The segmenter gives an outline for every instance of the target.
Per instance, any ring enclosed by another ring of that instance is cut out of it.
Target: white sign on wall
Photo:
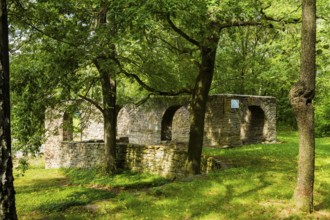
[[[231,102],[231,108],[234,109],[238,109],[239,107],[239,100],[235,99],[232,99]]]

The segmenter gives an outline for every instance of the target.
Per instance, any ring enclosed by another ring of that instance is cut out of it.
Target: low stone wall
[[[168,145],[154,145],[150,146],[120,143],[117,146],[117,164],[119,168],[129,169],[133,171],[150,173],[169,178],[177,178],[184,177],[184,165],[187,158],[187,144],[179,143]],[[46,168],[58,168],[62,167],[71,168],[88,168],[97,166],[101,166],[104,160],[104,143],[82,142],[62,142],[58,154],[47,161],[47,156],[46,159]],[[202,156],[202,172],[207,173],[212,170],[221,167],[220,163],[210,157]]]
[[[153,146],[135,145],[130,144],[126,146],[126,162],[125,166],[130,169],[134,171],[142,172],[146,172],[156,174],[167,177],[171,177],[178,176],[176,177],[184,176],[184,172],[183,168],[187,157],[187,152],[186,147],[182,144],[175,144],[167,146],[165,145],[155,145]]]
[[[104,160],[104,143],[86,142],[62,142],[59,148],[59,152],[56,156],[52,158],[52,163],[46,161],[46,168],[58,168],[62,167],[69,168],[69,167],[82,168],[100,166]]]

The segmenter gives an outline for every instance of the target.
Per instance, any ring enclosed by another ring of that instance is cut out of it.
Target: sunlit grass
[[[330,138],[317,139],[316,154],[315,191],[315,213],[308,215],[296,212],[293,207],[291,199],[294,191],[297,173],[297,162],[298,148],[296,132],[280,132],[278,138],[280,143],[266,145],[260,144],[231,149],[204,149],[204,154],[212,155],[221,158],[227,165],[224,169],[196,177],[173,181],[169,181],[159,177],[147,174],[140,174],[127,172],[113,176],[102,175],[97,169],[87,170],[61,170],[55,169],[45,170],[40,165],[31,167],[24,177],[17,178],[15,182],[17,194],[17,208],[20,219],[38,219],[42,218],[53,219],[213,219],[330,219]]]
[[[17,207],[17,212],[21,219],[32,219],[37,218],[40,216],[55,215],[62,216],[61,212],[65,210],[69,207],[83,205],[85,205],[93,201],[112,197],[114,194],[110,192],[78,186],[71,186],[67,185],[67,179],[59,169],[50,169],[46,170],[39,166],[33,166],[33,164],[24,176],[15,178],[15,184]]]

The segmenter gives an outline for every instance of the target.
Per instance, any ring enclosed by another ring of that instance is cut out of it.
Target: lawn
[[[232,149],[204,149],[204,154],[212,155],[221,159],[226,165],[223,169],[207,175],[200,175],[193,178],[171,181],[152,175],[125,172],[114,176],[104,176],[96,170],[74,170],[52,169],[44,170],[42,160],[33,160],[30,168],[23,177],[15,178],[17,210],[20,219],[213,219],[330,219],[330,138],[317,138],[316,154],[315,205],[315,212],[309,216],[295,211],[291,201],[296,181],[298,148],[296,132],[280,132],[278,138],[280,143],[266,145],[262,144],[246,146]]]

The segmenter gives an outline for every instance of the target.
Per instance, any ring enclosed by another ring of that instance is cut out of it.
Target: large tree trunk
[[[218,38],[214,37],[215,38],[211,38],[212,42],[210,46],[201,47],[201,57],[202,61],[196,81],[192,97],[191,106],[191,111],[190,130],[188,148],[188,157],[186,165],[186,175],[194,175],[200,173],[200,168],[202,149],[203,143],[204,127],[204,123],[206,107],[207,100],[211,84],[213,77],[217,46],[218,42]]]
[[[298,173],[297,185],[295,191],[294,198],[296,206],[299,210],[310,212],[313,212],[313,192],[314,178],[315,156],[314,118],[314,112],[312,100],[313,100],[315,91],[315,77],[316,73],[315,64],[316,25],[316,0],[303,0],[302,40],[301,63],[300,77],[299,81],[295,84],[290,92],[290,99],[292,107],[296,116],[299,134],[299,150]]]
[[[14,180],[12,172],[11,142],[10,123],[10,117],[9,74],[9,66],[8,43],[8,34],[7,11],[6,0],[0,0],[0,11],[1,21],[0,28],[0,56],[1,61],[0,72],[0,219],[17,219],[15,204],[15,193],[13,183]]]
[[[110,62],[106,58],[100,57],[96,59],[95,58],[94,63],[97,68],[100,75],[100,79],[102,88],[103,112],[102,110],[103,115],[104,125],[104,135],[105,157],[105,169],[108,174],[113,174],[117,172],[116,161],[116,115],[117,117],[116,110],[116,81],[111,76],[108,69],[104,69],[101,67],[105,65]]]
[[[104,129],[104,138],[105,152],[106,168],[106,172],[110,174],[116,173],[116,83],[114,79],[111,79],[109,75],[104,73],[101,73],[103,103]]]
[[[93,61],[99,71],[102,88],[103,109],[104,125],[104,135],[105,157],[106,164],[105,169],[108,174],[113,174],[117,172],[116,161],[116,107],[116,80],[112,77],[115,73],[114,66],[116,65],[111,58],[114,58],[116,54],[116,49],[114,44],[110,45],[111,49],[107,54],[101,54]],[[101,0],[100,2],[101,6],[97,19],[97,28],[104,28],[107,24],[107,14],[109,5],[105,1]],[[109,27],[111,30],[112,37],[116,36],[115,21],[113,18],[109,20],[110,24]]]

